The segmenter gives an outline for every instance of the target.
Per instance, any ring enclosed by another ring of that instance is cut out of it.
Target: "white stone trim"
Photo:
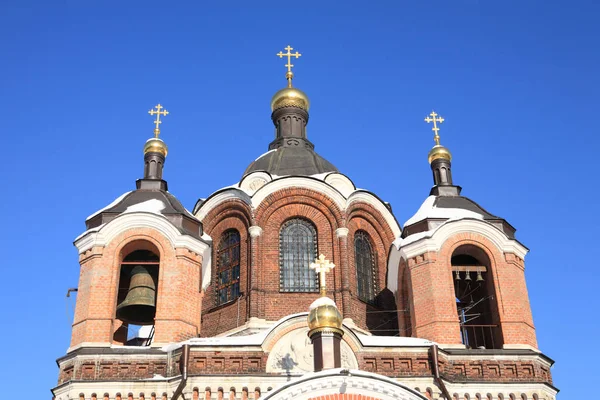
[[[343,196],[347,197],[356,189],[352,181],[346,176],[342,174],[338,173],[330,173],[325,176],[324,181],[339,191]]]
[[[401,231],[400,227],[390,210],[375,196],[368,192],[364,191],[356,191],[348,197],[346,208],[347,211],[349,209],[351,204],[356,201],[361,201],[366,203],[372,206],[383,216],[391,230],[393,234],[396,238],[401,235]]]
[[[292,187],[297,187],[310,189],[323,194],[332,199],[336,204],[340,210],[344,210],[346,205],[346,200],[342,194],[331,186],[320,180],[302,177],[289,176],[291,177],[280,178],[270,182],[256,191],[252,198],[252,205],[256,210],[262,202],[262,201],[270,195],[280,190]]]
[[[395,241],[391,248],[388,260],[388,287],[395,295],[398,290],[397,284],[399,263],[402,258],[408,259],[427,252],[438,252],[449,238],[462,233],[477,233],[491,241],[501,253],[513,253],[522,259],[524,259],[529,250],[516,240],[508,238],[504,233],[489,223],[478,219],[464,218],[462,219],[448,220],[433,230],[412,235],[404,239],[399,239]]]
[[[337,238],[347,237],[349,233],[349,229],[344,227],[336,229],[335,233]]]
[[[385,376],[358,370],[336,369],[331,369],[315,373],[308,373],[296,380],[291,381],[273,391],[266,394],[264,400],[301,400],[340,393],[344,393],[398,400],[426,400],[424,396],[400,383]]]
[[[211,246],[203,241],[188,235],[183,234],[168,221],[165,216],[147,212],[133,212],[131,213],[121,214],[111,221],[97,228],[89,230],[77,238],[74,243],[80,254],[94,247],[105,247],[116,237],[129,229],[138,228],[149,228],[157,231],[171,243],[174,248],[184,248],[203,256],[202,269],[202,285],[204,289],[210,282],[211,250]]]
[[[113,220],[103,225],[97,230],[90,230],[83,235],[76,239],[74,244],[77,248],[80,254],[93,247],[99,246],[104,247],[110,243],[116,236],[132,228],[148,228],[156,230],[171,242],[174,248],[186,248],[198,254],[203,254],[208,245],[202,241],[192,237],[181,233],[164,217],[153,213],[143,212],[135,212],[119,215]]]
[[[514,239],[510,239],[501,231],[487,222],[475,219],[461,219],[446,222],[432,232],[430,236],[425,236],[416,241],[400,247],[403,258],[408,259],[423,253],[430,251],[438,252],[449,238],[462,233],[477,233],[491,241],[501,253],[514,253],[523,260],[528,251],[524,246]]]
[[[253,204],[250,196],[240,189],[232,187],[230,187],[210,197],[201,205],[200,209],[196,212],[195,217],[202,221],[211,210],[219,204],[225,201],[232,199],[238,199],[244,202],[249,205]]]
[[[256,226],[250,226],[249,229],[249,233],[252,238],[260,237],[263,231],[263,230],[260,226],[254,225]]]
[[[333,186],[325,181],[309,177],[288,176],[272,180],[254,192],[251,196],[243,190],[236,187],[230,187],[218,192],[203,203],[195,215],[199,220],[203,220],[212,209],[224,201],[235,198],[239,199],[250,205],[255,211],[265,199],[270,195],[280,190],[292,187],[305,188],[321,193],[333,200],[340,210],[347,211],[354,202],[359,201],[367,203],[377,210],[383,217],[393,233],[394,237],[399,237],[401,233],[400,227],[390,210],[375,196],[364,190],[355,190],[349,194],[347,198],[338,190]],[[352,183],[345,175],[337,174],[330,174],[334,180],[339,178],[339,182],[345,181],[344,185]],[[347,188],[343,188],[345,192]]]

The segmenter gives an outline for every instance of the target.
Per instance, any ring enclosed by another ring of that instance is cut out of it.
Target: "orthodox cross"
[[[159,120],[161,115],[165,116],[169,114],[169,113],[162,105],[158,104],[155,108],[156,110],[152,109],[148,112],[151,116],[156,115],[156,120],[154,121],[155,125],[154,134],[155,132],[155,138],[158,138],[158,136],[160,132],[159,125],[163,122]],[[162,112],[161,109],[165,109]]]
[[[291,64],[291,58],[293,57],[298,58],[302,55],[296,51],[295,53],[291,53],[292,47],[288,45],[285,49],[287,53],[280,52],[275,55],[280,56],[278,57],[282,58],[287,55],[287,64],[285,65],[288,69],[287,73],[286,74],[286,78],[288,81],[288,87],[292,87],[292,82],[293,74],[292,70],[293,64]]]
[[[321,254],[315,261],[315,262],[310,264],[310,268],[315,270],[315,272],[319,273],[320,293],[322,297],[326,297],[326,273],[336,266],[328,260],[326,260],[325,255]]]
[[[439,129],[437,126],[438,121],[440,124],[444,122],[444,118],[443,118],[433,111],[423,120],[428,123],[429,123],[433,122],[433,126],[432,131],[434,131],[434,141],[436,142],[436,146],[440,144],[440,137],[438,133]]]

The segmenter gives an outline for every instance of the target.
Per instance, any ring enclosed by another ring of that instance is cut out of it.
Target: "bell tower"
[[[203,232],[202,225],[167,189],[167,183],[163,178],[163,170],[168,150],[166,144],[159,138],[161,119],[169,113],[160,104],[148,113],[156,117],[154,135],[144,146],[144,176],[136,182],[136,190],[125,193],[108,206],[90,216],[86,221],[86,231],[73,242],[78,249],[81,268],[71,343],[69,352],[81,347],[105,347],[119,345],[159,345],[198,336],[200,332],[200,316],[204,271],[210,259],[209,243],[202,239]],[[141,337],[134,337],[138,330],[145,332]]]
[[[453,184],[451,172],[451,152],[440,144],[439,126],[445,120],[433,111],[424,121],[433,124],[435,145],[428,154],[428,160],[433,173],[433,186],[428,197],[415,215],[406,222],[399,243],[401,258],[398,285],[408,287],[412,335],[450,346],[462,346],[472,349],[538,348],[525,280],[525,269],[524,258],[529,250],[515,239],[515,228],[504,219],[491,214],[472,200],[461,195],[461,188]]]

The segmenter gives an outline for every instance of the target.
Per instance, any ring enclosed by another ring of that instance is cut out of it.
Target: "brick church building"
[[[554,400],[558,391],[553,385],[550,369],[554,361],[539,351],[526,287],[524,259],[528,249],[515,238],[515,227],[463,195],[451,175],[451,152],[440,144],[438,124],[444,120],[433,112],[425,119],[433,125],[436,143],[429,153],[434,185],[413,217],[400,226],[388,204],[369,190],[357,189],[350,178],[317,152],[306,132],[310,106],[307,94],[292,86],[291,58],[300,56],[287,51],[288,85],[273,96],[271,106],[275,135],[266,152],[249,164],[236,185],[223,188],[197,202],[190,213],[169,190],[163,175],[168,146],[159,137],[160,117],[168,114],[160,105],[150,112],[156,119],[155,136],[144,145],[144,174],[134,188],[86,219],[86,229],[75,241],[81,267],[70,348],[58,360],[58,383],[52,390],[55,400],[299,399],[416,399]],[[327,273],[314,268],[320,254],[336,265]]]

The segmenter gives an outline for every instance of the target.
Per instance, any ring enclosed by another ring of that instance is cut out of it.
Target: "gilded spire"
[[[286,78],[288,82],[287,87],[278,91],[273,97],[271,103],[271,110],[274,111],[281,108],[296,107],[308,112],[310,105],[309,99],[306,94],[299,89],[292,87],[292,80],[294,76],[292,69],[293,65],[291,62],[293,57],[298,58],[302,55],[298,52],[292,53],[293,48],[289,45],[284,50],[288,51],[285,53],[281,51],[275,55],[281,58],[287,57],[287,63],[284,65],[287,67]]]
[[[283,50],[287,50],[287,53],[283,53],[281,50],[279,53],[275,54],[281,58],[282,58],[287,55],[287,64],[285,65],[287,68],[286,78],[288,81],[288,87],[291,88],[292,86],[292,82],[293,76],[292,67],[294,66],[291,62],[292,57],[298,58],[302,55],[297,51],[294,53],[290,53],[293,48],[289,45]]]
[[[445,147],[440,144],[440,140],[438,123],[440,124],[446,121],[434,111],[433,111],[423,120],[428,123],[433,123],[432,131],[434,132],[434,137],[435,145],[430,151],[428,156],[428,160],[430,164],[437,159],[445,159],[449,161],[451,160],[451,154],[449,150]]]
[[[154,132],[155,136],[157,139],[160,133],[159,125],[163,122],[159,119],[161,115],[165,116],[169,114],[169,113],[161,104],[157,104],[154,109],[149,110],[148,112],[151,116],[156,115],[156,118],[154,122],[155,126]],[[163,109],[163,111],[160,110]]]
[[[434,131],[434,142],[435,140],[436,145],[440,145],[440,142],[439,129],[437,126],[438,121],[440,124],[444,122],[444,119],[432,110],[432,112],[423,120],[428,123],[429,123],[433,122],[433,126],[432,131]]]
[[[167,145],[159,138],[160,130],[159,126],[162,122],[160,119],[160,115],[165,116],[169,114],[169,113],[161,104],[157,104],[154,108],[147,112],[152,116],[156,115],[156,119],[154,121],[155,126],[154,131],[154,138],[150,138],[146,143],[144,147],[144,154],[151,153],[161,153],[165,158],[168,151]]]

